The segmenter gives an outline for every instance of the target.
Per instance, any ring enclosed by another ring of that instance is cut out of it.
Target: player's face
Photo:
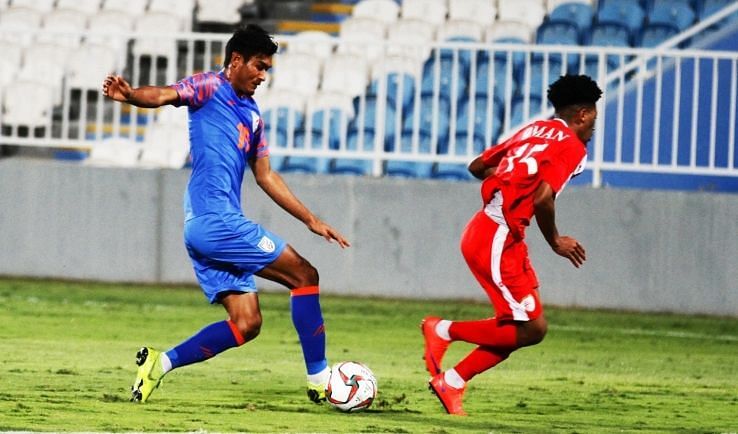
[[[580,130],[578,135],[582,142],[586,144],[590,140],[592,136],[594,131],[594,127],[597,116],[597,111],[596,107],[591,107],[589,108],[582,108],[580,112],[581,126]]]
[[[257,88],[267,77],[267,71],[272,67],[272,56],[261,54],[253,55],[246,62],[241,54],[234,53],[229,67],[229,79],[234,89],[238,94],[252,96]]]

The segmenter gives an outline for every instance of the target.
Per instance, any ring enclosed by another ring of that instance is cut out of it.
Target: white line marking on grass
[[[575,326],[555,325],[549,325],[550,329],[557,330],[579,332],[612,333],[617,333],[625,335],[652,336],[674,338],[693,339],[710,340],[738,342],[738,336],[732,335],[712,335],[688,332],[651,330],[611,328],[591,328]]]

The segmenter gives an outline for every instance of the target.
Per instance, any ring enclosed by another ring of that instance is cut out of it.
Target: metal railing
[[[658,47],[653,49],[448,42],[406,46],[382,41],[366,42],[364,47],[374,44],[386,55],[370,61],[356,79],[361,81],[358,92],[339,92],[327,83],[329,59],[353,55],[336,37],[322,42],[330,47],[312,47],[335,53],[326,60],[308,53],[306,62],[317,62],[317,69],[305,63],[289,72],[287,58],[297,50],[296,36],[282,36],[269,88],[260,90],[255,97],[267,122],[267,132],[273,155],[285,170],[296,167],[319,172],[346,171],[379,176],[386,173],[464,178],[464,166],[479,152],[510,134],[522,123],[552,114],[545,97],[548,84],[564,73],[586,73],[594,76],[605,93],[599,105],[598,129],[589,147],[592,184],[599,187],[605,171],[621,171],[737,177],[738,169],[736,150],[738,53]],[[159,112],[105,101],[99,90],[107,69],[125,75],[133,85],[168,84],[195,72],[220,68],[227,35],[187,33],[173,35],[84,33],[77,35],[83,46],[103,46],[112,53],[112,61],[102,66],[94,57],[78,64],[63,63],[59,78],[33,74],[21,65],[0,87],[4,110],[0,118],[1,144],[91,150],[112,136],[143,145],[148,130],[160,120]],[[407,53],[429,53],[426,59],[409,57]],[[27,53],[39,43],[22,48]],[[0,39],[12,39],[0,30]],[[29,42],[36,35],[23,35]],[[279,79],[290,72],[293,78]]]

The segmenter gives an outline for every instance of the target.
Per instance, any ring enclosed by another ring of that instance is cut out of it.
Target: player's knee
[[[530,341],[529,345],[534,345],[542,342],[546,335],[548,326],[546,320],[541,318],[539,321],[535,321],[532,325],[530,332]]]
[[[518,342],[521,347],[535,345],[543,341],[547,332],[547,321],[542,317],[526,323],[521,327],[519,329],[519,337]]]
[[[244,342],[247,342],[254,339],[259,335],[262,323],[261,315],[254,315],[244,318],[240,318],[235,321],[236,326],[242,337]]]
[[[292,286],[296,288],[310,286],[315,286],[319,285],[319,275],[317,269],[305,259],[302,259],[300,266],[297,271],[295,278],[296,280]]]

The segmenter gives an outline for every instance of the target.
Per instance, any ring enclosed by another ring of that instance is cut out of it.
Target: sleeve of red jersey
[[[561,147],[557,152],[551,152],[540,162],[539,171],[541,179],[547,182],[556,193],[560,191],[586,155],[586,150],[580,143],[564,142]]]
[[[488,167],[494,167],[499,165],[502,159],[506,154],[511,142],[507,141],[487,149],[482,153],[482,162]]]

